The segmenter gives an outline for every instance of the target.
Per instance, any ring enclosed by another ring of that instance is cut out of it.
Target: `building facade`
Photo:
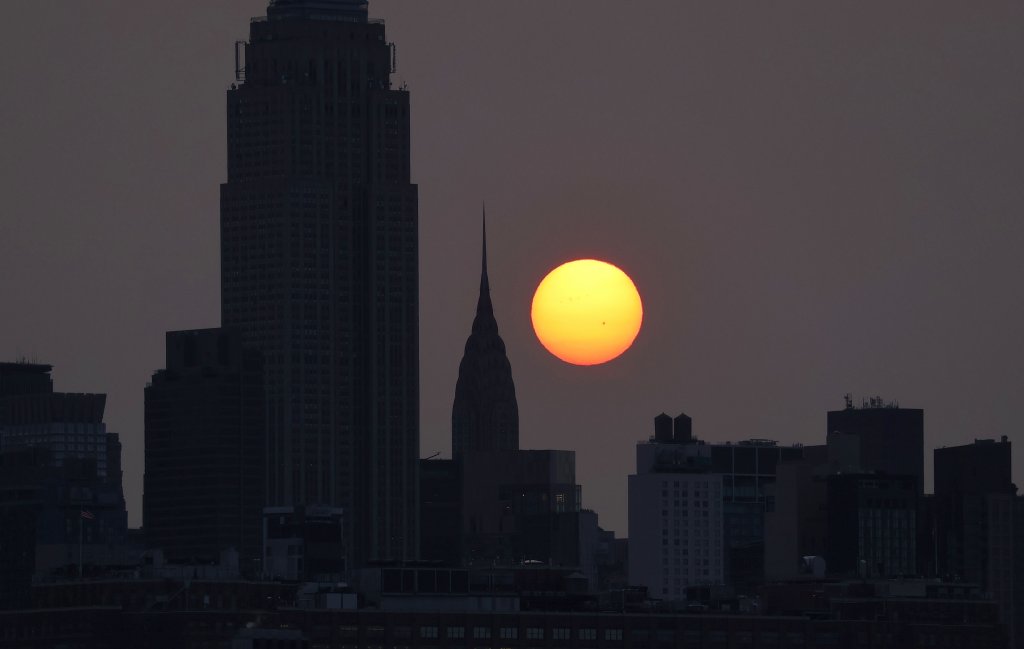
[[[575,453],[571,451],[549,450],[514,450],[510,451],[478,451],[468,453],[461,462],[462,476],[463,566],[502,566],[521,565],[580,566],[580,530],[581,490],[575,481]]]
[[[636,474],[628,476],[629,580],[632,585],[646,587],[650,597],[680,601],[685,600],[687,587],[723,584],[725,579],[723,541],[723,475],[712,471],[710,447],[694,440],[684,427],[679,443],[668,441],[667,429],[673,423],[665,414],[655,420],[655,438],[637,444]],[[687,427],[687,419],[678,419]]]
[[[723,475],[723,544],[726,582],[736,587],[739,592],[751,594],[764,577],[764,527],[769,487],[776,481],[776,471],[779,464],[801,460],[804,450],[802,446],[781,446],[772,439],[751,439],[732,443],[710,445],[712,472]]]
[[[716,582],[694,582],[690,585],[728,583],[744,594],[752,594],[764,577],[764,520],[770,489],[776,480],[776,466],[803,458],[803,446],[780,446],[773,440],[753,439],[731,443],[708,444],[693,436],[692,419],[683,413],[674,418],[663,413],[655,418],[655,433],[649,442],[638,445],[638,473],[635,481],[639,489],[645,479],[640,478],[645,472],[666,473],[709,473],[722,485],[715,506],[721,517],[721,543],[717,545],[722,571]],[[675,511],[676,493],[674,481],[670,484],[669,512]],[[651,496],[662,490],[658,480],[651,480]],[[674,573],[669,580],[669,590],[672,595],[675,578]],[[665,586],[650,590],[656,597]],[[642,497],[637,506],[650,508]],[[673,521],[669,537],[674,535],[676,525]],[[670,565],[674,568],[675,557],[670,555]],[[630,520],[634,519],[630,497]],[[697,576],[703,578],[703,564]],[[688,486],[680,482],[680,489]],[[641,557],[639,561],[651,561]]]
[[[827,477],[827,531],[825,556],[829,573],[836,575],[859,576],[865,578],[888,578],[914,576],[917,569],[916,547],[917,543],[916,525],[917,507],[916,476],[893,476],[880,474],[834,474]]]
[[[169,332],[166,337],[166,368],[157,371],[145,391],[145,464],[143,506],[143,526],[148,547],[161,550],[170,562],[215,562],[224,550],[233,549],[239,553],[242,574],[259,574],[261,559],[260,523],[265,494],[266,409],[260,353],[242,346],[238,333],[220,329]]]
[[[347,544],[355,565],[372,560],[413,559],[418,551],[417,461],[419,452],[417,187],[410,183],[409,94],[390,85],[394,58],[382,22],[369,20],[365,0],[271,0],[266,17],[253,19],[248,42],[239,51],[238,81],[227,96],[228,178],[221,188],[222,322],[264,355],[267,395],[268,506],[315,504],[345,509]]]

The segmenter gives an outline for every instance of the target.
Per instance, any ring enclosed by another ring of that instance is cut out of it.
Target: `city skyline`
[[[631,14],[629,30],[618,29],[617,3],[513,6],[372,0],[370,17],[387,19],[388,39],[397,43],[398,81],[412,88],[413,182],[421,187],[421,456],[448,452],[452,400],[466,327],[476,303],[479,203],[488,202],[491,292],[516,379],[522,447],[575,449],[578,480],[604,526],[625,533],[626,482],[633,448],[657,411],[685,408],[711,442],[771,436],[783,443],[823,443],[826,411],[840,408],[842,394],[881,395],[924,410],[925,491],[931,491],[931,448],[1015,434],[1015,389],[1022,380],[1020,331],[1024,310],[1014,291],[1024,227],[1012,220],[1024,205],[1017,181],[1024,135],[1017,123],[1024,92],[1008,80],[1024,62],[1013,26],[1022,19],[1020,7],[961,15],[948,5],[929,5],[930,22],[901,7],[879,19],[880,3],[854,13],[820,9],[646,7]],[[24,356],[57,366],[57,390],[109,393],[107,425],[124,444],[125,493],[133,526],[141,520],[142,388],[162,360],[165,331],[216,326],[220,320],[217,190],[226,173],[223,97],[233,79],[232,41],[246,39],[246,21],[265,12],[265,0],[221,6],[178,2],[174,10],[111,1],[85,6],[11,8],[0,80],[25,90],[0,110],[7,149],[2,184],[10,203],[0,225],[5,317],[0,323],[0,358]],[[566,367],[542,350],[529,327],[529,297],[547,270],[579,255],[606,258],[633,275],[645,301],[645,327],[632,350],[604,368]]]

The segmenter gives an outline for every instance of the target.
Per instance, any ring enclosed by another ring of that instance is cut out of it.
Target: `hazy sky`
[[[371,14],[384,19],[398,55],[397,84],[408,83],[413,109],[413,180],[420,185],[422,452],[450,454],[450,413],[459,360],[473,318],[478,278],[480,203],[487,200],[492,297],[517,384],[523,448],[575,448],[585,505],[599,511],[603,526],[626,532],[626,477],[634,467],[634,443],[648,436],[658,412],[691,414],[697,436],[712,441],[771,438],[787,444],[823,442],[826,410],[842,407],[842,394],[883,396],[925,410],[926,488],[930,488],[931,448],[1006,434],[1015,442],[1015,479],[1021,483],[1020,403],[1024,380],[1024,219],[1024,4],[1017,2],[707,2],[371,0]],[[37,0],[6,5],[0,28],[0,356],[53,363],[57,390],[108,392],[107,423],[124,441],[125,491],[133,525],[141,521],[143,387],[163,361],[164,331],[219,325],[218,185],[225,180],[225,91],[233,80],[233,42],[247,38],[248,19],[264,12],[265,1]],[[578,256],[615,262],[634,278],[645,301],[645,324],[633,349],[607,366],[580,369],[560,362],[541,348],[530,328],[529,307],[535,285],[554,266]]]

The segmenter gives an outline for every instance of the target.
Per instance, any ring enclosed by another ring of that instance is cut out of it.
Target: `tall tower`
[[[519,449],[519,424],[518,409],[511,369],[493,312],[487,270],[486,221],[484,215],[480,292],[471,334],[467,340],[459,371],[452,414],[452,436],[453,458],[460,459],[469,451],[515,450]]]
[[[381,21],[369,21],[364,0],[271,0],[266,16],[252,19],[249,42],[239,45],[237,81],[227,95],[228,177],[221,189],[222,314],[223,325],[241,331],[244,343],[263,353],[267,393],[267,505],[327,505],[344,508],[346,540],[354,567],[369,561],[416,558],[418,544],[417,463],[419,448],[417,187],[410,183],[409,94],[390,85],[394,56]]]

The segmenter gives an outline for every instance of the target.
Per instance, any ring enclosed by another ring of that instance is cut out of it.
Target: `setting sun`
[[[542,345],[555,356],[568,363],[579,365],[595,365],[609,361],[619,356],[631,346],[641,327],[643,312],[640,296],[632,280],[616,266],[599,260],[585,259],[566,263],[552,270],[540,283],[533,298],[531,316],[535,332]]]

